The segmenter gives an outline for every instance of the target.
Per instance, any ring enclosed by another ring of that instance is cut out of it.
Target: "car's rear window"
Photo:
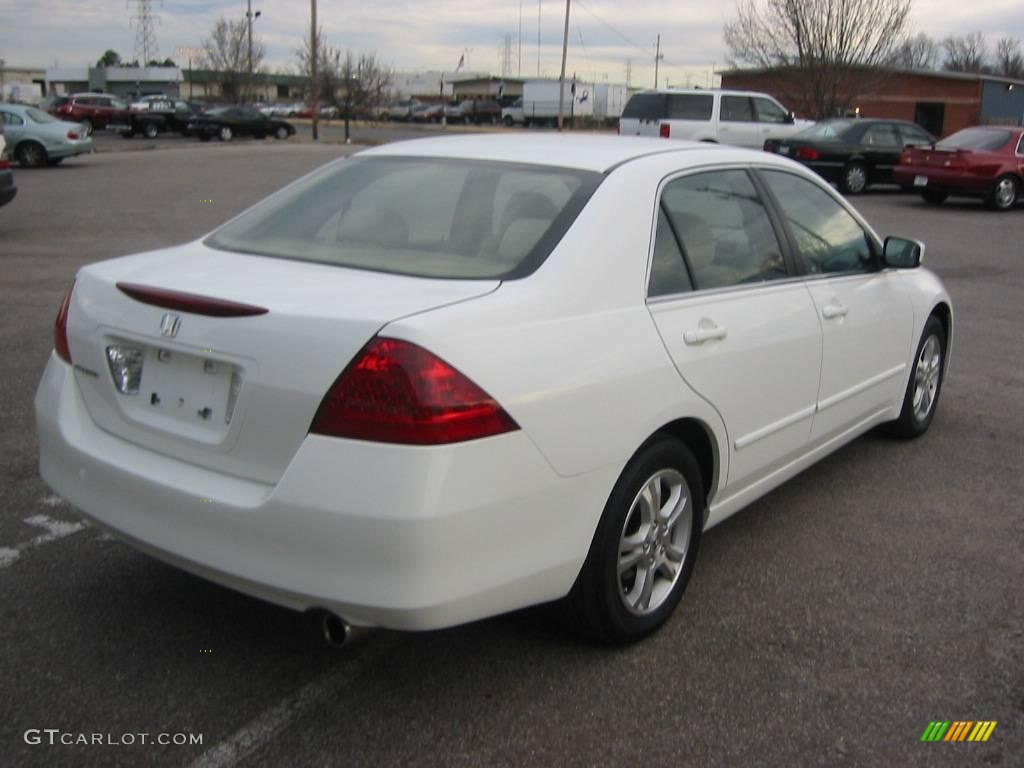
[[[650,120],[658,120],[666,117],[666,95],[658,93],[642,93],[633,95],[627,103],[622,114],[622,118],[628,118]]]
[[[669,119],[689,120],[710,121],[712,115],[714,99],[713,94],[668,94],[668,115]]]
[[[955,133],[937,143],[936,148],[949,150],[958,149],[964,149],[978,151],[993,151],[1001,148],[1009,141],[1012,135],[1011,131],[1007,130],[991,128],[968,128]]]
[[[602,178],[598,173],[555,167],[442,158],[368,157],[337,162],[283,190],[222,227],[207,239],[205,244],[218,249],[408,275],[452,279],[518,278],[532,272],[545,260],[580,212]]]

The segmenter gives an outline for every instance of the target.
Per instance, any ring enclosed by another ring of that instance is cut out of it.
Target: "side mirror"
[[[883,261],[885,266],[902,269],[911,269],[919,267],[923,260],[925,245],[918,240],[896,237],[887,237],[884,242],[883,253]]]
[[[795,116],[793,112],[786,112],[785,123],[788,124],[795,124]]]

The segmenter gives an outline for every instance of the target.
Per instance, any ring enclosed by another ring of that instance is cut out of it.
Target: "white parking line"
[[[83,522],[71,523],[55,520],[45,515],[37,515],[24,519],[24,523],[37,527],[43,528],[46,532],[13,547],[6,547],[0,548],[0,569],[8,567],[18,560],[23,553],[29,550],[66,537],[85,529],[87,525]]]
[[[306,712],[339,695],[342,690],[350,686],[352,679],[365,667],[386,652],[388,644],[384,642],[377,644],[372,641],[359,647],[352,657],[324,676],[309,683],[271,708],[266,710],[230,736],[207,751],[191,764],[190,768],[230,768],[268,744],[282,731]],[[383,636],[376,639],[384,641]]]

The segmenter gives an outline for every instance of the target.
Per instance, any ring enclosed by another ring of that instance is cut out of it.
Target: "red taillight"
[[[670,138],[671,128],[670,124],[666,123],[661,123],[659,126],[659,136],[663,138]]]
[[[520,429],[515,421],[484,391],[459,371],[428,351],[412,343],[397,339],[376,337],[367,344],[333,384],[321,403],[309,432],[323,435],[379,442],[420,445],[434,445],[478,439]]]
[[[78,133],[72,129],[67,132],[67,138],[71,140],[76,140],[80,138]]]
[[[54,347],[57,355],[70,365],[72,363],[67,336],[67,323],[72,294],[74,287],[74,280],[66,293],[60,306],[54,325]]]
[[[816,149],[808,147],[801,147],[796,150],[794,157],[799,160],[817,160],[820,156],[818,151]]]

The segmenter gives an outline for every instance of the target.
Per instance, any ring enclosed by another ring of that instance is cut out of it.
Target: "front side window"
[[[723,95],[721,98],[721,120],[733,122],[754,122],[754,117],[750,98],[745,96],[727,96]]]
[[[756,108],[758,121],[764,123],[782,124],[787,122],[788,115],[786,111],[769,99],[765,98],[754,98],[753,102]]]
[[[788,276],[780,247],[766,210],[747,173],[741,170],[724,170],[699,173],[670,182],[663,191],[661,204],[688,265],[696,289],[713,289],[780,279]]]
[[[402,157],[367,157],[347,160],[330,166],[275,195],[221,228],[205,241],[212,248],[415,276],[457,279],[515,278],[530,273],[545,259],[570,226],[602,178],[598,173],[551,167],[479,161]]]
[[[793,235],[805,271],[809,274],[867,271],[874,266],[873,250],[868,235],[856,220],[830,195],[815,183],[790,173],[765,169],[760,172],[775,197]]]

